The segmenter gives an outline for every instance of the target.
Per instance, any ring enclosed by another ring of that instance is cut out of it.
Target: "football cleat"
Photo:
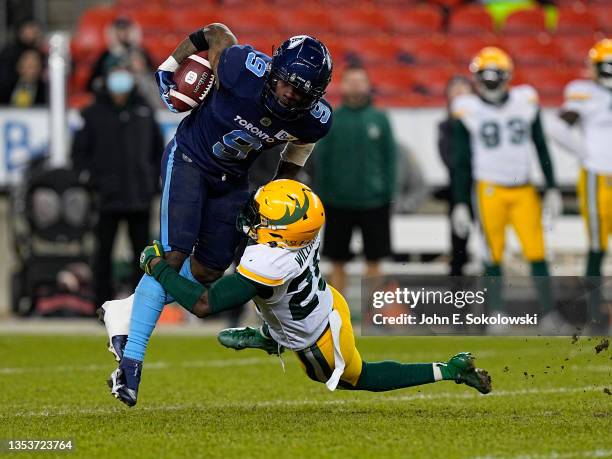
[[[486,394],[492,391],[491,378],[487,371],[474,367],[474,357],[468,352],[462,352],[452,357],[447,363],[448,369],[454,372],[455,378],[455,382],[458,384],[465,384],[476,389],[483,394]]]
[[[113,396],[125,404],[130,407],[136,405],[138,389],[140,383],[142,367],[142,362],[127,358],[123,358],[118,368],[112,372],[107,382]]]
[[[261,328],[245,327],[243,328],[230,328],[222,330],[218,335],[218,341],[225,347],[237,350],[241,350],[249,348],[256,349],[261,349],[272,355],[279,355],[284,351],[284,347],[279,344],[273,339],[265,335]]]
[[[116,361],[120,362],[123,356],[123,353],[127,343],[128,335],[119,335],[117,336],[113,336],[108,343],[108,351],[112,353]]]

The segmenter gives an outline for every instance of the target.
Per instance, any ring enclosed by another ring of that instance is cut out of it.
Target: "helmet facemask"
[[[493,103],[497,103],[503,100],[508,91],[508,85],[511,75],[509,72],[496,68],[485,68],[475,73],[475,85],[480,95],[486,100]]]
[[[597,80],[600,84],[608,89],[612,89],[612,60],[607,60],[609,61],[604,61],[600,62],[595,65],[595,71]]]
[[[262,94],[263,105],[275,116],[281,119],[291,121],[299,118],[315,107],[324,94],[331,79],[332,67],[331,57],[326,47],[320,41],[308,36],[302,35],[293,37],[285,41],[275,50],[271,62],[268,63],[266,71],[266,81]],[[277,88],[279,80],[291,86],[302,96],[300,102],[289,107],[281,101],[277,94]]]

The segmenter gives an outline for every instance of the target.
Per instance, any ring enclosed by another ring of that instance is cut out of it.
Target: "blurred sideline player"
[[[260,348],[271,354],[281,353],[283,347],[294,351],[309,378],[325,383],[331,391],[339,386],[348,390],[385,391],[429,383],[441,380],[452,380],[475,388],[484,394],[491,390],[491,381],[486,371],[474,368],[473,359],[469,353],[458,353],[446,363],[406,364],[392,361],[364,362],[355,346],[348,305],[342,295],[326,282],[319,269],[320,229],[326,220],[323,205],[318,196],[305,185],[292,180],[275,180],[260,188],[239,218],[238,223],[252,240],[242,257],[236,273],[221,278],[207,288],[180,276],[164,259],[163,248],[157,242],[144,250],[141,256],[141,267],[158,281],[185,308],[200,317],[237,307],[252,299],[257,304],[257,312],[264,321],[263,328],[226,329],[220,333],[219,339],[225,346],[237,349]]]
[[[588,57],[593,80],[575,80],[567,85],[564,96],[565,101],[559,116],[566,124],[550,132],[562,146],[567,137],[567,126],[579,126],[582,133],[581,144],[578,148],[577,153],[582,166],[577,187],[581,213],[586,225],[589,247],[585,272],[589,289],[587,296],[590,323],[586,328],[591,332],[608,332],[608,320],[602,309],[601,270],[603,259],[608,249],[609,237],[612,231],[612,40],[604,39],[595,44],[591,49]]]
[[[240,237],[235,228],[236,215],[249,198],[247,175],[249,167],[261,152],[280,144],[286,144],[275,177],[293,177],[305,162],[317,141],[329,131],[332,114],[331,107],[322,97],[331,78],[332,62],[326,47],[319,41],[307,36],[293,37],[281,44],[272,58],[248,46],[237,46],[235,37],[224,24],[212,24],[186,37],[157,71],[156,76],[162,98],[170,110],[175,111],[168,94],[176,86],[172,74],[189,55],[206,50],[216,78],[216,84],[210,95],[181,122],[162,159],[161,239],[168,264],[187,278],[209,283],[219,278],[231,263]],[[144,276],[136,289],[128,334],[124,328],[111,339],[111,348],[121,360],[118,368],[113,374],[112,394],[128,404],[135,404],[146,347],[164,305],[171,301],[161,285],[150,276]]]
[[[502,49],[487,46],[475,56],[469,67],[473,75],[475,94],[462,95],[453,100],[452,111],[455,118],[452,143],[455,156],[453,194],[456,204],[450,219],[456,232],[459,236],[467,234],[470,224],[469,204],[471,191],[473,209],[484,239],[485,249],[485,276],[500,276],[505,243],[506,226],[511,225],[519,238],[524,256],[530,263],[532,276],[549,276],[545,255],[541,203],[536,189],[530,182],[530,160],[534,146],[545,178],[544,215],[554,219],[562,210],[561,196],[555,184],[552,163],[543,133],[537,94],[533,87],[526,85],[508,87],[514,67],[511,59]],[[545,299],[546,309],[551,307],[551,299]],[[469,186],[471,175],[474,181],[473,187]]]
[[[593,80],[576,80],[569,83],[565,90],[565,101],[559,117],[570,126],[578,125],[582,132],[582,147],[579,155],[582,166],[578,184],[578,193],[581,212],[586,224],[589,243],[589,250],[586,271],[586,276],[600,276],[603,258],[608,248],[608,239],[612,229],[612,40],[604,39],[595,44],[589,52],[589,60],[593,75]]]

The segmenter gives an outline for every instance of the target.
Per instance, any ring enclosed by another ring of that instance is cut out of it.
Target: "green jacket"
[[[317,143],[314,155],[316,163],[315,178],[315,189],[325,204],[335,207],[354,209],[365,209],[378,207],[388,204],[392,201],[396,182],[396,150],[394,138],[387,115],[371,106],[355,109],[342,106],[334,112],[333,126],[327,136]]]

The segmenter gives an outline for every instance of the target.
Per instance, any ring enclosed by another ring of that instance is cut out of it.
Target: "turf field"
[[[612,395],[612,350],[594,351],[601,339],[539,338],[360,338],[357,343],[365,360],[431,361],[446,358],[458,351],[470,350],[478,357],[478,364],[491,371],[495,391],[484,397],[472,389],[447,382],[386,393],[362,393],[343,391],[332,392],[306,378],[293,355],[286,355],[285,374],[278,359],[254,350],[235,352],[220,347],[213,337],[153,337],[145,365],[138,406],[130,410],[109,396],[104,380],[115,366],[100,337],[0,336],[0,439],[72,439],[75,449],[63,457],[221,457],[225,458],[282,457],[523,458],[612,457]],[[12,453],[16,457],[41,457],[50,453]]]

